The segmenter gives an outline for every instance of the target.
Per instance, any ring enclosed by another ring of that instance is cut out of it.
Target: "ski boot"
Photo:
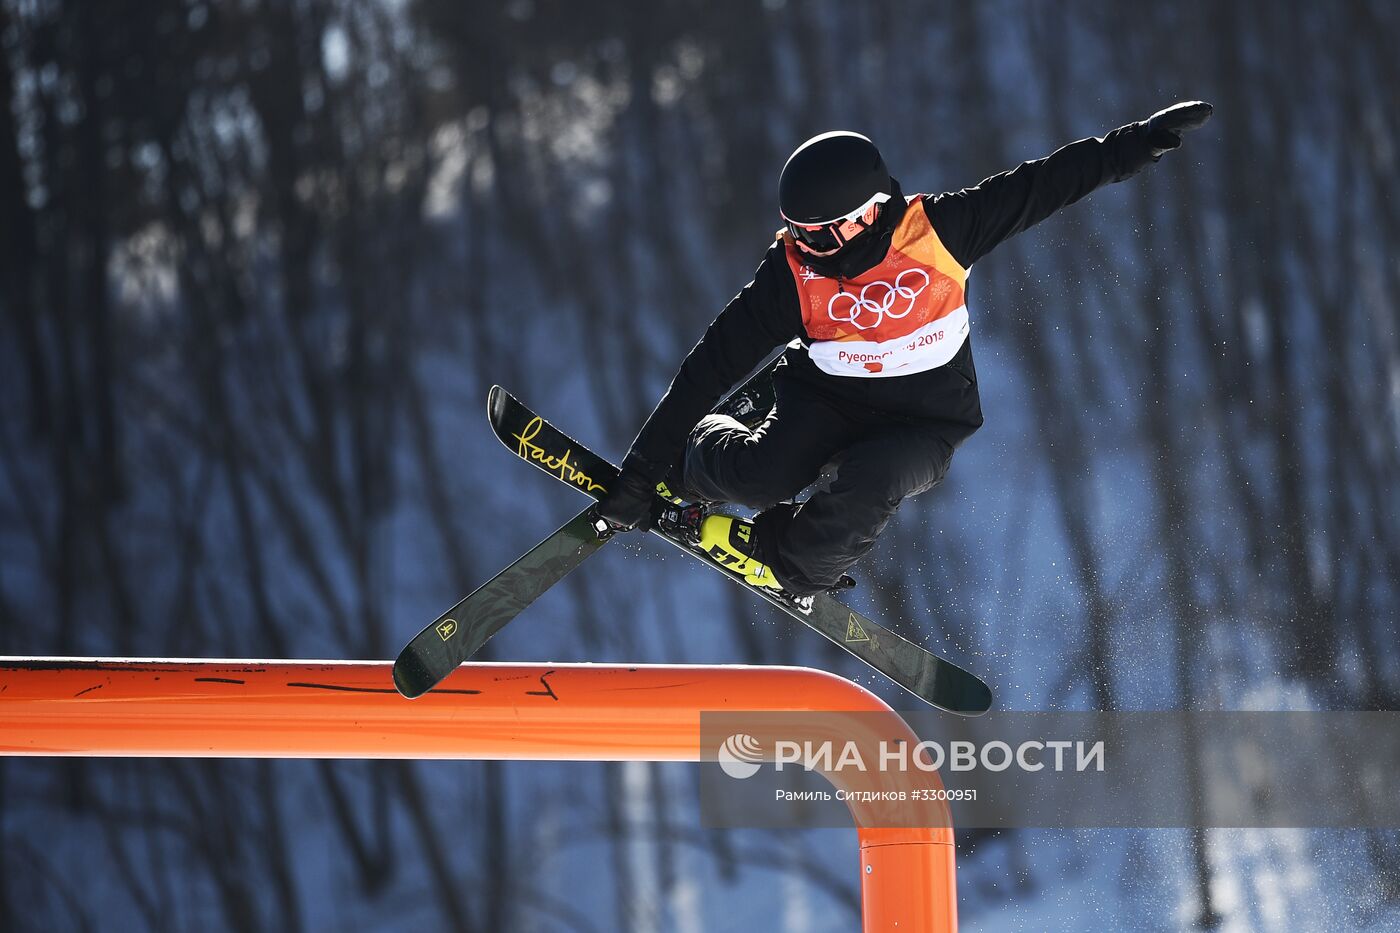
[[[664,529],[680,537],[720,565],[743,577],[745,582],[753,586],[778,591],[783,590],[769,567],[755,557],[752,523],[734,516],[708,513],[702,504],[663,508],[658,524]]]

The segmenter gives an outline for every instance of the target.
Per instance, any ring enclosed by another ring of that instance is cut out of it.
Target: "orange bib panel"
[[[970,325],[964,297],[968,272],[953,259],[930,224],[920,196],[915,195],[893,235],[888,253],[880,264],[852,279],[838,280],[822,276],[807,265],[788,232],[782,231],[785,253],[799,294],[810,356],[819,369],[833,375],[860,377],[889,377],[922,372],[948,363],[966,341]]]

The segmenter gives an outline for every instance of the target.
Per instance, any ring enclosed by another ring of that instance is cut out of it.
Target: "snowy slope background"
[[[1097,193],[979,262],[969,298],[986,427],[958,452],[945,485],[907,505],[862,570],[856,603],[987,678],[1010,709],[1400,709],[1400,205],[1396,199],[1400,13],[1389,3],[878,3],[250,2],[0,2],[0,654],[380,658],[580,507],[577,495],[520,467],[484,425],[485,390],[501,382],[566,430],[618,459],[704,326],[750,275],[775,227],[774,180],[790,148],[814,132],[845,126],[875,137],[907,192],[952,190],[1183,99],[1212,100],[1217,118],[1139,178]],[[18,930],[100,929],[849,930],[859,925],[854,831],[716,832],[700,826],[695,769],[680,764],[0,761],[0,927]],[[1144,831],[961,833],[960,904],[963,930],[1383,930],[1400,926],[1400,838],[1362,831]],[[900,706],[901,695],[837,650],[649,540],[608,547],[488,645],[490,659],[810,664],[845,674]]]

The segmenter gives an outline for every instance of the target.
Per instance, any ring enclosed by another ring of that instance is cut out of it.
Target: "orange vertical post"
[[[481,759],[546,760],[702,760],[700,713],[705,711],[846,712],[885,714],[881,733],[918,741],[908,726],[879,698],[848,680],[813,669],[789,667],[559,664],[467,664],[419,700],[405,700],[394,691],[388,662],[23,658],[0,658],[0,754],[40,756]],[[867,932],[952,933],[957,927],[953,837],[946,807],[939,805],[929,826],[906,828],[879,825],[881,810],[851,803],[860,842],[863,926]]]

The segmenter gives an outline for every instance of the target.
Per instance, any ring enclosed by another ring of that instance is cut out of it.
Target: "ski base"
[[[488,582],[482,585],[417,634],[400,653],[392,670],[395,687],[408,699],[422,696],[478,651],[491,636],[611,537],[606,521],[595,517],[591,508],[572,519]],[[718,405],[715,412],[732,416],[752,428],[757,426],[774,403],[772,373],[779,360],[773,359]],[[589,476],[575,472],[565,456],[556,466],[561,479],[568,479],[596,497],[602,493]],[[596,533],[591,537],[585,532],[585,523]],[[519,438],[523,450],[529,439]]]
[[[492,636],[553,585],[606,543],[609,536],[598,534],[593,507],[583,511],[419,632],[403,649],[393,665],[393,681],[403,696],[414,699],[432,688],[465,661],[472,657]]]

